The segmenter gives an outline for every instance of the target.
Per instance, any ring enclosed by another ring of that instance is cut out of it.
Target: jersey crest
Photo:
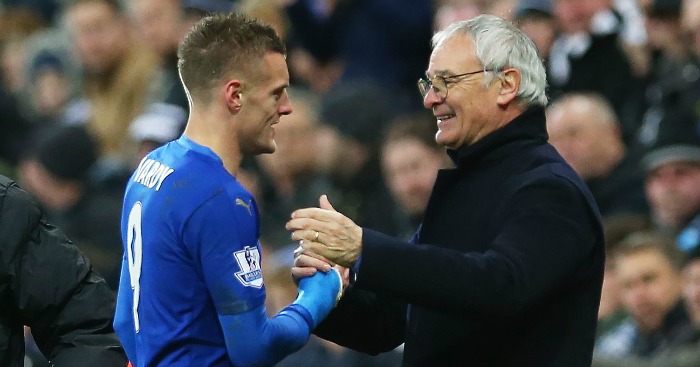
[[[261,288],[263,284],[262,275],[260,265],[260,253],[257,247],[245,246],[243,250],[235,251],[233,255],[237,262],[241,271],[235,273],[235,275],[241,284],[248,287]]]

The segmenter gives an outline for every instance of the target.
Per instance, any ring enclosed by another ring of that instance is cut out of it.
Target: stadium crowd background
[[[294,246],[284,225],[294,209],[317,205],[320,194],[327,193],[335,207],[362,225],[410,238],[421,219],[437,170],[450,165],[443,149],[434,144],[435,118],[423,109],[415,82],[426,71],[432,33],[454,21],[489,12],[511,20],[533,38],[548,70],[550,104],[547,110],[550,141],[589,185],[602,211],[607,238],[608,257],[593,366],[700,366],[700,113],[700,0],[236,0],[0,0],[0,172],[17,180],[45,208],[49,220],[61,227],[116,290],[122,249],[118,233],[124,183],[146,152],[179,136],[187,119],[187,100],[177,75],[175,51],[179,40],[190,26],[208,12],[240,11],[272,24],[287,44],[294,112],[276,125],[277,152],[245,161],[237,177],[255,196],[262,213],[262,236],[269,312],[274,313],[292,300],[297,292],[289,274]],[[371,358],[314,338],[306,348],[282,361],[281,366],[399,366],[401,350]],[[30,347],[26,366],[43,364]]]

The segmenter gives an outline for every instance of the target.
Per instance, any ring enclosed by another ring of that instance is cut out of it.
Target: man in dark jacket
[[[127,365],[126,356],[112,328],[115,298],[102,277],[93,271],[89,261],[58,229],[46,222],[41,211],[31,197],[6,176],[0,176],[0,366],[19,367],[24,365],[24,346],[23,325],[29,326],[39,348],[55,367],[89,367],[123,367]]]
[[[293,239],[301,241],[292,272],[297,278],[331,268],[321,258],[352,269],[355,278],[337,307],[315,331],[320,336],[357,350],[373,354],[391,349],[405,341],[403,366],[590,366],[604,266],[603,235],[598,210],[584,183],[547,142],[545,123],[545,72],[532,41],[507,22],[489,14],[451,25],[435,35],[426,79],[419,82],[425,108],[432,109],[438,123],[437,143],[446,146],[456,168],[439,171],[422,225],[411,244],[356,225],[353,221],[333,209],[326,197],[321,197],[321,207],[296,210],[287,225]]]

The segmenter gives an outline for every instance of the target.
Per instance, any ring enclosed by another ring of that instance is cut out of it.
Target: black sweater
[[[598,210],[586,186],[547,142],[544,113],[541,108],[533,108],[473,145],[449,152],[457,168],[440,171],[420,230],[412,245],[364,228],[362,256],[356,283],[352,285],[338,306],[316,331],[318,335],[355,349],[373,354],[391,349],[405,341],[403,366],[590,366],[604,266],[604,243]]]

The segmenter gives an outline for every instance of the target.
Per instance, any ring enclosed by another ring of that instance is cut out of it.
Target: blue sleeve
[[[261,250],[258,239],[257,211],[248,193],[242,192],[237,196],[222,191],[205,202],[190,217],[184,229],[183,238],[194,260],[195,267],[207,288],[219,314],[237,314],[252,310],[263,304],[265,299],[265,291],[260,267],[261,263]]]
[[[244,313],[233,315],[219,315],[226,342],[229,358],[235,366],[272,366],[288,355],[298,350],[307,342],[311,331],[308,312],[298,305],[291,305],[281,311],[272,319],[268,319],[264,305]]]
[[[288,355],[298,350],[307,342],[311,332],[335,305],[336,298],[341,286],[340,275],[334,271],[327,273],[319,272],[311,277],[302,279],[299,286],[300,290],[297,298],[293,303],[282,310],[271,319],[267,318],[264,305],[253,310],[235,315],[219,315],[226,342],[229,357],[232,363],[237,366],[272,366]]]
[[[137,364],[136,357],[135,336],[135,332],[133,316],[133,306],[132,291],[130,283],[130,278],[127,261],[125,256],[123,256],[119,287],[117,295],[116,306],[114,321],[114,329],[122,344],[129,360],[135,365]]]
[[[307,341],[311,331],[334,307],[341,285],[341,279],[337,272],[321,273],[301,280],[299,296],[296,301],[271,319],[267,318],[264,307],[265,293],[261,271],[261,253],[258,241],[258,228],[257,209],[251,196],[241,192],[239,196],[216,195],[199,207],[191,217],[185,229],[184,238],[213,300],[222,328],[230,361],[237,366],[255,366],[275,364],[287,355],[301,348]]]

